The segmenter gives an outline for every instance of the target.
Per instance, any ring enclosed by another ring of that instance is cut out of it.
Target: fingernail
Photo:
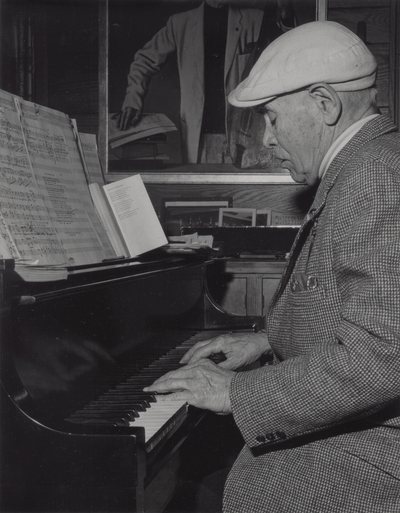
[[[145,387],[144,386],[143,391],[148,391],[148,388],[150,387]]]

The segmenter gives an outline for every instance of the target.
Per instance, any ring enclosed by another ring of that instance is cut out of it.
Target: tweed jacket
[[[165,26],[140,50],[136,54],[130,68],[127,91],[123,106],[141,109],[151,77],[160,70],[172,53],[176,53],[179,72],[181,95],[180,116],[181,120],[183,144],[182,148],[184,161],[191,163],[197,162],[204,103],[204,34],[203,30],[204,12],[204,2],[198,8],[172,15]],[[249,8],[241,9],[231,6],[229,10],[224,74],[226,97],[240,82],[252,49],[258,39],[263,17],[263,10]],[[229,122],[233,108],[226,100],[226,134],[230,133]]]
[[[269,311],[267,331],[275,359],[274,364],[253,371],[237,373],[232,381],[230,393],[234,418],[245,440],[245,446],[231,470],[225,489],[224,508],[225,512],[312,513],[358,512],[381,513],[400,512],[400,409],[396,403],[400,397],[400,137],[391,121],[384,115],[368,122],[335,157],[320,184],[315,199],[294,243],[287,266]]]

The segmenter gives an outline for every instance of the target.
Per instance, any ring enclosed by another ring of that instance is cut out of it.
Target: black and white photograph
[[[0,0],[0,513],[400,513],[400,256],[400,0]]]
[[[254,227],[256,224],[256,210],[248,208],[235,208],[219,208],[219,221],[218,225],[221,227]]]
[[[172,236],[179,236],[191,229],[194,232],[199,229],[209,229],[219,226],[220,212],[220,208],[228,208],[232,206],[232,198],[210,198],[206,200],[201,198],[193,198],[189,199],[177,198],[168,198],[163,203],[161,220],[167,235]]]

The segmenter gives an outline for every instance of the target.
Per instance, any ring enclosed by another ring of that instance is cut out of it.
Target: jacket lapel
[[[277,290],[271,302],[271,309],[278,301],[290,279],[294,266],[303,246],[306,241],[317,218],[324,208],[329,192],[334,185],[340,173],[346,164],[361,147],[382,134],[397,130],[395,126],[389,118],[385,116],[380,116],[366,123],[359,131],[334,158],[318,188],[315,198],[311,207],[303,222],[290,251],[287,263]]]
[[[271,308],[278,300],[290,279],[294,267],[298,257],[307,239],[316,220],[323,208],[324,202],[316,208],[316,207],[310,209],[301,226],[298,232],[288,257],[287,263],[284,270],[277,290],[275,293],[271,303]]]
[[[233,64],[235,55],[236,55],[238,46],[243,28],[242,21],[242,15],[240,9],[231,6],[229,7],[228,24],[228,34],[226,47],[225,62],[224,73],[225,83],[226,87],[227,77]]]
[[[204,94],[204,51],[198,51],[198,47],[204,48],[204,8],[204,1],[196,10],[195,14],[192,19],[189,34],[191,35],[187,39],[187,43],[190,48],[190,53],[193,57],[193,70],[197,77],[197,79],[203,93]]]

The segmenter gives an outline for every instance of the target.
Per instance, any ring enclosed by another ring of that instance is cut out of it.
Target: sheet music
[[[96,140],[96,136],[93,134],[79,133],[79,137],[81,142],[83,152],[87,166],[87,170],[89,177],[89,182],[104,185],[105,183],[98,155],[98,150]]]
[[[116,122],[114,118],[114,112],[109,115],[109,141],[111,148],[115,148],[124,144],[158,134],[177,130],[177,129],[173,122],[163,113],[143,113],[140,120],[136,125],[132,126],[125,130],[119,130],[116,126]]]
[[[78,129],[74,120],[73,121],[73,125],[76,131],[82,155],[82,159],[86,167],[86,172],[89,180],[89,184],[93,183],[97,183],[103,186],[104,182],[103,174],[101,169],[98,152],[97,151],[96,136],[92,134],[86,134],[78,133]],[[98,214],[94,208],[93,210],[92,199],[89,192],[82,199],[87,211],[90,215],[93,211],[92,222],[98,234],[104,249],[107,259],[115,258],[117,256],[104,229]],[[84,187],[84,183],[79,183],[79,188],[83,190],[87,191],[87,187]],[[81,176],[81,180],[83,180],[83,176]]]
[[[134,175],[129,177],[107,185],[103,188],[123,236],[126,244],[132,257],[157,248],[168,243],[162,227],[150,199],[140,175]]]
[[[18,114],[9,102],[6,94],[2,92],[0,98],[0,200],[1,204],[0,231],[3,241],[3,252],[4,250],[4,242],[11,257],[17,259],[33,259],[41,263],[62,264],[65,260],[63,251],[54,229],[49,219],[45,205],[32,173],[24,144],[24,140]]]
[[[39,105],[21,100],[17,102],[22,114],[21,119],[24,130],[30,161],[35,172],[35,176],[38,188],[46,192],[44,200],[47,210],[54,227],[58,233],[61,245],[67,256],[68,264],[77,265],[94,263],[108,257],[98,236],[85,206],[93,210],[87,186],[84,171],[70,121],[67,115]]]
[[[95,135],[78,133],[78,128],[75,121],[71,120],[75,131],[76,141],[81,152],[81,158],[82,162],[85,167],[85,175],[81,173],[77,173],[76,180],[81,196],[82,201],[94,227],[102,245],[106,259],[111,259],[117,256],[114,251],[109,239],[103,227],[99,217],[93,206],[92,198],[88,189],[87,183],[85,183],[85,177],[86,175],[89,184],[94,183],[104,184],[104,180],[98,156],[98,152]]]

